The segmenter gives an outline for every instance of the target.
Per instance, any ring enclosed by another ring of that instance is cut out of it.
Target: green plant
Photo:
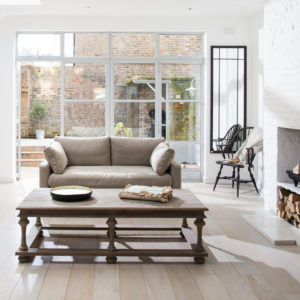
[[[123,122],[117,122],[119,123],[115,124],[114,131],[114,135],[117,136],[127,137],[131,137],[133,136],[132,129],[130,128],[126,128]]]
[[[34,101],[31,107],[30,114],[31,118],[36,121],[38,121],[39,126],[38,127],[40,130],[40,121],[46,118],[48,114],[48,105],[41,100],[39,99]]]

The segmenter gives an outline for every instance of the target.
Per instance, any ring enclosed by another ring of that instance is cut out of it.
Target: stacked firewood
[[[277,204],[278,210],[278,217],[283,218],[288,222],[294,225],[295,227],[300,228],[300,195],[294,193],[290,191],[283,188],[280,188],[278,192],[279,196],[278,205]]]

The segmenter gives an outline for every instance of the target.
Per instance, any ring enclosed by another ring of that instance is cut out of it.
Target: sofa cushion
[[[166,172],[172,161],[174,157],[175,153],[173,149],[169,147],[168,143],[162,142],[160,144],[156,146],[151,155],[150,162],[153,169],[158,175],[162,175]]]
[[[106,165],[110,165],[110,137],[81,138],[69,137],[55,137],[55,141],[59,141],[62,145],[68,158],[69,165],[76,166],[89,166]]]
[[[45,157],[54,173],[58,174],[63,173],[65,169],[68,164],[68,159],[64,150],[62,146],[59,142],[55,141],[53,141],[49,146],[45,148],[44,153]]]
[[[172,178],[170,174],[166,173],[162,176],[157,175],[151,167],[143,166],[68,166],[65,170],[63,174],[56,174],[52,173],[49,177],[48,182],[49,186],[53,187],[65,185],[76,185],[87,186],[93,188],[124,188],[127,184],[140,185],[147,185],[168,186],[172,186]]]
[[[150,159],[152,152],[157,145],[165,140],[164,138],[139,138],[129,137],[131,138],[123,137],[111,137],[111,151],[112,165],[127,166],[150,166]]]

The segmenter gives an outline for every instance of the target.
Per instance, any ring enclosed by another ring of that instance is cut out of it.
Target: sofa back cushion
[[[63,147],[68,158],[68,165],[78,166],[107,165],[111,165],[110,152],[110,137],[81,138],[71,137],[56,137],[54,140],[60,142]]]
[[[112,165],[129,166],[150,166],[150,159],[152,152],[159,143],[160,143],[166,140],[163,138],[140,138],[128,137],[130,138],[124,137],[111,137],[111,153]]]

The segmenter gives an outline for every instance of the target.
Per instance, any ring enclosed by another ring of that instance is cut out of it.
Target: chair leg
[[[255,179],[251,171],[251,169],[249,166],[248,169],[250,176],[252,182],[255,188],[257,193],[259,193],[256,183]]]
[[[240,168],[237,168],[237,197],[239,197],[239,193],[240,183]]]
[[[215,189],[220,178],[223,166],[224,165],[220,165],[220,168],[216,178],[214,186],[213,191],[215,191]]]
[[[232,178],[235,178],[235,167],[233,167]],[[234,188],[234,180],[232,180],[232,188]]]

